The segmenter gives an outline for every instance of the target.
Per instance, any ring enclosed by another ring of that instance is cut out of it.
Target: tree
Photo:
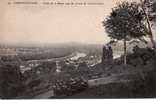
[[[145,25],[143,21],[144,17],[142,16],[144,12],[143,11],[140,7],[136,2],[130,2],[132,3],[127,2],[123,2],[113,9],[112,10],[111,14],[107,17],[105,21],[103,21],[103,24],[108,35],[111,39],[119,40],[123,40],[124,44],[124,64],[126,65],[127,62],[126,59],[127,52],[126,51],[127,48],[125,47],[127,46],[126,41],[128,41],[132,39],[133,38],[139,38],[146,35],[147,31],[146,25]]]
[[[145,7],[146,12],[149,17],[149,21],[154,22],[155,24],[156,20],[156,0],[143,0],[145,1],[141,0],[141,2],[142,2],[144,7]]]
[[[143,16],[145,16],[145,21],[147,24],[148,30],[148,34],[155,49],[156,49],[156,44],[153,37],[152,28],[152,26],[155,22],[156,24],[156,1],[154,0],[140,0],[141,4],[141,7],[144,13],[143,12]]]
[[[24,87],[24,86],[22,82],[22,73],[21,75],[20,69],[17,65],[16,63],[9,63],[11,64],[6,64],[0,65],[0,98],[5,99],[12,98],[16,96],[23,91]]]

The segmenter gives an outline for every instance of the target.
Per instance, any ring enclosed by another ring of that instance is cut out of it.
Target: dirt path
[[[101,85],[112,83],[125,82],[127,82],[131,80],[121,79],[119,81],[118,77],[122,75],[115,75],[117,76],[113,75],[113,76],[109,76],[104,78],[101,78],[90,80],[88,82],[89,87]]]
[[[50,91],[43,93],[32,98],[35,99],[47,99],[52,96],[54,96],[54,92],[55,91],[51,90]]]

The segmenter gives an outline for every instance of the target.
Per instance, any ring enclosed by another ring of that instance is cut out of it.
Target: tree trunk
[[[127,50],[126,39],[124,39],[124,65],[127,65]]]

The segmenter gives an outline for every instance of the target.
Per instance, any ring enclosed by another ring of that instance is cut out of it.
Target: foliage
[[[144,2],[143,2],[145,6],[145,9],[149,17],[149,20],[152,22],[156,22],[156,1],[154,0],[144,0]]]
[[[113,9],[109,17],[103,23],[103,24],[108,35],[111,39],[122,40],[124,41],[124,64],[126,65],[127,62],[126,57],[127,54],[126,49],[126,41],[128,41],[132,39],[133,38],[137,39],[142,37],[148,34],[145,33],[148,33],[148,30],[144,22],[145,17],[143,16],[144,12],[144,10],[142,10],[140,5],[138,3],[134,2],[128,3],[130,2],[123,2]]]
[[[54,92],[56,96],[67,95],[71,95],[82,91],[88,88],[88,85],[86,81],[81,78],[71,78],[65,81],[63,80],[57,80],[53,86]]]
[[[143,15],[145,16],[145,23],[147,24],[148,30],[147,34],[148,34],[150,39],[152,43],[154,48],[156,49],[156,45],[153,34],[152,29],[152,23],[153,25],[156,21],[156,17],[155,19],[156,15],[156,9],[155,11],[156,5],[156,1],[154,0],[143,0],[145,1],[141,0],[140,0],[141,2],[141,7],[144,13]]]
[[[113,9],[112,10],[111,14],[110,15],[106,20],[106,21],[103,22],[103,24],[105,27],[106,31],[110,37],[114,39],[121,40],[125,38],[128,40],[132,38],[136,38],[146,35],[147,29],[143,21],[144,17],[142,16],[143,14],[143,12],[138,4],[134,2],[130,3],[126,2],[122,2],[124,3],[118,5],[118,6]]]
[[[15,96],[16,96],[23,91],[24,87],[24,85],[22,83],[22,75],[21,75],[19,67],[13,64],[8,64],[0,66],[0,96],[1,98],[5,98],[9,99],[7,98],[11,98]]]
[[[127,57],[128,64],[135,66],[146,65],[149,61],[153,59],[154,61],[154,58],[156,55],[153,49],[149,48],[140,48],[136,46],[136,47],[133,48],[133,54],[128,54]]]
[[[139,97],[145,98],[149,97],[147,98],[151,97],[149,98],[154,97],[155,97],[156,92],[156,88],[155,83],[156,85],[156,81],[155,74],[156,76],[155,72],[156,70],[154,70],[152,71],[144,73],[146,72],[142,72],[142,76],[141,74],[140,78],[136,79],[133,81],[131,90],[135,95]]]

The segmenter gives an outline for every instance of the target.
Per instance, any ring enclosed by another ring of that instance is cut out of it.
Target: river
[[[69,59],[74,60],[79,60],[77,59],[82,58],[88,56],[84,53],[79,52],[75,52],[75,56],[74,56]]]

